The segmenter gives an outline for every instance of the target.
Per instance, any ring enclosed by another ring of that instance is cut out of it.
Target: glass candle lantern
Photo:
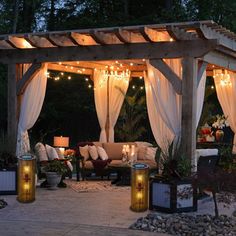
[[[26,203],[33,202],[35,199],[35,170],[36,166],[35,157],[30,154],[25,154],[27,155],[23,155],[18,158],[18,195],[17,199],[19,202]]]
[[[149,172],[149,166],[145,164],[139,163],[135,163],[137,164],[132,165],[131,172],[131,210],[138,212],[145,211],[148,209],[148,200]]]

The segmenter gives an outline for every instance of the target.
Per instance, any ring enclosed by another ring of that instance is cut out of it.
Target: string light
[[[144,78],[141,76],[138,78],[141,80]]]
[[[212,84],[211,89],[214,90],[214,86]]]
[[[131,66],[135,65],[131,62],[130,65]]]
[[[61,63],[63,62],[59,62],[59,65],[63,64]]]
[[[68,76],[68,80],[71,80],[71,76]]]
[[[85,77],[85,81],[88,81],[90,79],[86,78]]]
[[[145,88],[142,86],[141,85],[140,90],[143,90]]]
[[[64,73],[63,72],[60,73],[63,77]]]
[[[118,64],[118,61],[115,61],[116,64]]]
[[[135,89],[137,87],[134,85],[133,84],[132,89]]]
[[[73,69],[75,67],[71,66],[70,69]]]
[[[93,87],[92,86],[90,83],[88,86],[89,89]]]

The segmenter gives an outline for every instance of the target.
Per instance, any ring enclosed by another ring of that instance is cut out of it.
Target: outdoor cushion
[[[149,160],[155,161],[156,151],[157,151],[157,147],[147,147],[146,154],[146,159]]]
[[[100,146],[98,147],[103,147],[103,146],[102,142],[96,141],[92,143],[97,147]]]
[[[117,160],[122,159],[122,153],[123,145],[137,145],[133,142],[128,142],[124,143],[120,142],[121,143],[103,143],[103,147],[105,150],[109,158],[113,160]]]
[[[107,160],[108,158],[108,156],[104,148],[103,148],[99,146],[97,146],[97,149],[99,157],[103,160]]]
[[[141,146],[152,147],[153,145],[151,143],[142,141],[136,141],[135,143],[138,147]]]
[[[46,151],[48,156],[48,160],[60,159],[59,158],[59,157],[55,148],[51,146],[46,144],[45,147],[46,147]]]
[[[48,161],[48,158],[45,146],[41,143],[40,142],[35,145],[35,150],[36,154],[39,159],[40,162],[44,161]]]
[[[99,156],[98,153],[96,146],[88,146],[88,150],[90,155],[93,160],[97,160]]]
[[[90,146],[87,145],[83,147],[80,146],[79,149],[81,155],[84,159],[84,161],[88,160],[90,156],[89,154],[89,150],[88,147]]]
[[[147,147],[145,146],[138,146],[138,150],[137,157],[138,160],[145,160],[146,158]]]

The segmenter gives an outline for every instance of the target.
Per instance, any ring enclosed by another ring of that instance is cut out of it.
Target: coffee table
[[[116,186],[130,186],[131,178],[131,165],[126,162],[122,163],[114,163],[110,162],[112,163],[108,164],[108,168],[110,169],[110,172],[116,172],[117,174],[117,179],[113,180],[112,183],[112,184],[116,184]]]

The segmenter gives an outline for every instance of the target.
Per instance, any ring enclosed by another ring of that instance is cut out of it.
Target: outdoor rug
[[[87,181],[80,181],[78,182],[74,180],[64,180],[68,187],[72,188],[74,191],[79,192],[90,192],[109,191],[130,191],[130,187],[128,186],[119,186],[113,185],[112,186],[111,181],[91,181],[93,180]]]

